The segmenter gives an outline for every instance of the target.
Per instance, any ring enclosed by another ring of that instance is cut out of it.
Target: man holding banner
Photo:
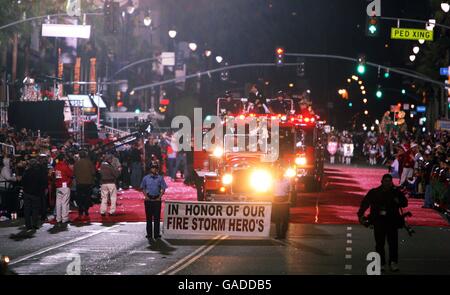
[[[150,241],[153,239],[153,232],[154,234],[154,239],[160,239],[160,222],[161,202],[161,198],[167,188],[167,185],[162,175],[159,175],[158,171],[159,167],[153,164],[150,168],[150,174],[146,175],[143,179],[141,183],[141,188],[145,196],[145,204],[146,220],[147,224],[146,228],[147,234],[146,238]]]

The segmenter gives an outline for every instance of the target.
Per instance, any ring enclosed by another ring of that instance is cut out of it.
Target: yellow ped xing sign
[[[396,28],[391,28],[391,39],[413,40],[418,40],[433,41],[433,37],[434,37],[433,31],[426,30],[420,29],[397,28]]]

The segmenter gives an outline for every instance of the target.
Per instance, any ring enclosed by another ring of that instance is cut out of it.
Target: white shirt
[[[290,186],[290,181],[287,179],[284,178],[276,181],[275,180],[275,184],[273,193],[274,197],[283,197],[288,195],[289,194]]]

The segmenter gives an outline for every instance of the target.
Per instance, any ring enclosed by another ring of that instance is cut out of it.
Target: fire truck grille
[[[249,185],[249,171],[247,170],[238,170],[233,172],[233,181],[231,189],[232,194],[251,193],[252,191]]]

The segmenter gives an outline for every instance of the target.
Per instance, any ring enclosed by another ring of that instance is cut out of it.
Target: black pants
[[[77,204],[79,209],[79,213],[81,216],[84,212],[84,214],[88,215],[88,211],[90,206],[90,199],[92,191],[92,185],[88,184],[78,184],[76,188],[77,188]]]
[[[287,203],[276,203],[274,202],[272,206],[273,210],[274,221],[276,224],[276,237],[281,238],[285,238],[288,229],[290,210],[289,212],[290,206],[290,204],[286,202]]]
[[[34,227],[38,227],[39,225],[39,220],[41,212],[41,202],[42,204],[41,196],[37,195],[33,195],[26,193],[24,193],[24,210],[25,224],[27,229],[31,229]]]
[[[157,238],[160,236],[160,218],[161,206],[161,202],[160,200],[156,201],[151,200],[149,201],[145,201],[146,223],[147,221],[146,229],[148,238],[152,238],[153,236],[153,232],[155,233],[154,237]],[[153,225],[152,227],[152,223],[153,221]]]
[[[385,242],[387,238],[389,249],[389,263],[393,262],[398,263],[398,229],[396,225],[386,221],[379,222],[374,222],[374,233],[376,245],[376,252],[380,254],[381,260],[381,264],[385,265],[386,261],[385,254]]]
[[[41,194],[41,217],[42,221],[45,221],[47,217],[49,203],[48,200],[48,195],[44,192],[42,193]]]

